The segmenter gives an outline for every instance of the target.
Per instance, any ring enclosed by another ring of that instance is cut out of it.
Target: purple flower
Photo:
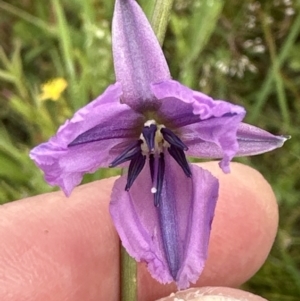
[[[107,88],[103,94],[80,110],[58,130],[57,134],[47,142],[38,146],[31,151],[30,156],[44,172],[48,184],[61,186],[66,195],[70,195],[73,188],[80,183],[84,174],[93,172],[101,167],[128,166],[128,172],[115,181],[110,207],[111,216],[125,248],[138,261],[145,261],[152,276],[162,283],[176,281],[178,288],[185,288],[197,280],[203,269],[207,254],[211,225],[218,196],[218,181],[210,172],[188,162],[186,156],[205,158],[221,158],[220,166],[225,173],[229,172],[229,163],[234,156],[252,155],[262,153],[282,146],[286,138],[279,136],[275,136],[253,126],[241,123],[245,115],[244,108],[219,100],[214,100],[205,94],[194,91],[171,79],[163,53],[143,12],[134,0],[116,0],[113,22],[113,50],[115,70],[117,82]]]

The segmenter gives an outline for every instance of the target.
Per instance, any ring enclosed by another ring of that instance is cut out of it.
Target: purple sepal
[[[135,112],[128,105],[119,103],[122,94],[121,85],[117,83],[108,87],[102,95],[75,113],[73,117],[60,127],[56,135],[47,142],[41,144],[30,151],[30,157],[34,160],[38,167],[44,171],[46,180],[50,185],[59,185],[66,195],[70,194],[73,188],[81,182],[82,178],[85,173],[91,173],[102,167],[107,167],[116,157],[114,150],[119,144],[123,143],[127,144],[138,135],[137,130],[137,124],[143,124],[144,117]],[[72,146],[68,146],[76,140],[80,135],[85,142],[84,143]],[[117,121],[112,124],[112,120]]]
[[[237,140],[239,147],[234,157],[253,155],[264,153],[281,147],[284,143],[284,142],[290,138],[289,136],[277,136],[259,128],[245,123],[240,123],[237,130]],[[223,150],[215,143],[203,140],[198,133],[202,131],[202,126],[205,127],[205,124],[196,124],[198,125],[187,127],[182,129],[182,134],[185,138],[185,142],[189,148],[187,152],[189,156],[200,158],[204,158],[219,159],[223,157]],[[221,118],[219,123],[227,122]],[[222,117],[226,119],[228,117]]]
[[[188,178],[171,156],[166,155],[166,167],[162,194],[164,201],[170,203],[162,208],[153,206],[153,195],[150,191],[152,186],[149,167],[146,165],[129,192],[123,191],[126,184],[126,176],[122,176],[114,185],[110,207],[111,216],[124,246],[130,255],[138,261],[145,261],[152,276],[162,283],[168,283],[175,280],[179,289],[187,288],[190,282],[195,283],[203,269],[206,258],[211,226],[218,194],[218,181],[208,171],[191,164],[192,178]],[[179,267],[174,280],[171,275],[165,250],[163,236],[165,240],[167,235],[169,247],[177,254],[169,254],[179,261],[174,265]],[[162,227],[164,227],[164,232],[168,232],[169,227],[173,227],[173,232],[162,236]],[[159,216],[169,216],[173,215],[173,219],[165,218],[161,221]],[[159,214],[158,210],[166,210]]]
[[[115,72],[117,81],[121,83],[123,91],[122,101],[138,111],[147,108],[156,107],[156,99],[154,98],[150,88],[151,83],[166,80],[170,78],[169,69],[162,50],[146,17],[137,3],[133,0],[116,0],[112,28],[112,39],[114,63]]]
[[[290,138],[290,136],[277,136],[270,133],[264,130],[249,124],[241,123],[238,128],[237,137],[239,145],[239,149],[236,156],[244,156],[255,155],[267,152],[283,146],[284,142]]]

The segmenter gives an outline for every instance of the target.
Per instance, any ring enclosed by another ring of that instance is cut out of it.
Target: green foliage
[[[298,300],[300,293],[300,280],[299,225],[300,221],[299,200],[300,177],[299,170],[300,146],[299,142],[300,82],[300,38],[300,1],[265,1],[175,0],[164,45],[164,49],[173,77],[193,88],[221,99],[226,99],[246,107],[248,112],[246,121],[278,134],[290,134],[294,137],[283,148],[271,153],[241,160],[261,171],[270,182],[278,198],[281,218],[279,234],[275,245],[267,262],[260,271],[245,287],[272,300]],[[113,0],[98,0],[78,1],[56,0],[46,1],[0,0],[0,34],[1,38],[0,57],[0,203],[52,190],[44,181],[42,174],[34,165],[28,156],[29,149],[46,140],[55,133],[58,127],[79,108],[101,93],[114,79],[111,51],[110,25],[113,8]],[[57,101],[40,99],[41,85],[53,78],[64,78],[69,85]],[[108,169],[85,177],[84,182],[118,173]],[[147,0],[140,0],[141,4],[150,19],[153,9],[153,3]]]

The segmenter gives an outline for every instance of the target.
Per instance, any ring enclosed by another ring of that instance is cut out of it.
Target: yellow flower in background
[[[41,86],[42,93],[39,96],[39,100],[43,101],[49,99],[54,100],[52,101],[57,101],[60,97],[62,93],[66,88],[68,84],[66,80],[63,78],[55,78],[51,80],[42,85]]]

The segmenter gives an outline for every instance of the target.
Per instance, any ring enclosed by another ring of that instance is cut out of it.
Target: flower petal
[[[171,282],[172,278],[168,269],[166,260],[163,253],[162,245],[157,213],[151,190],[152,185],[149,167],[147,163],[144,168],[128,192],[125,189],[127,179],[127,175],[124,175],[115,182],[112,193],[110,207],[110,212],[116,228],[124,246],[130,255],[138,261],[144,261],[148,264],[148,268],[151,274],[159,281],[163,283]]]
[[[231,103],[219,100],[215,100],[203,93],[196,91],[194,91],[187,87],[181,84],[177,81],[171,80],[167,80],[159,83],[152,84],[152,90],[155,96],[163,103],[168,101],[168,105],[163,105],[165,106],[159,109],[162,110],[164,115],[168,116],[169,112],[173,112],[174,110],[173,106],[176,99],[181,101],[184,103],[192,105],[194,115],[199,115],[200,119],[203,120],[214,117],[220,117],[226,114],[237,114],[245,117],[245,109],[240,106],[231,104]],[[191,118],[191,122],[185,124],[190,124],[194,122]]]
[[[118,144],[126,147],[126,143],[130,143],[134,139],[139,137],[139,129],[137,129],[137,124],[143,124],[144,117],[135,112],[128,106],[119,102],[120,97],[122,93],[120,84],[116,83],[117,84],[109,86],[103,94],[83,108],[76,112],[72,119],[66,121],[66,123],[60,127],[56,135],[47,142],[36,147],[30,152],[30,156],[40,168],[44,171],[46,181],[52,185],[57,185],[61,187],[68,196],[74,187],[80,183],[83,175],[88,172],[92,173],[100,167],[108,166],[117,154]],[[73,145],[74,141],[78,142]]]
[[[160,282],[165,283],[175,280],[179,288],[187,288],[190,282],[195,282],[198,278],[203,269],[206,258],[211,225],[218,193],[218,181],[209,172],[191,164],[192,178],[186,177],[180,167],[169,155],[165,155],[166,161],[165,179],[159,208],[153,205],[154,196],[150,191],[152,185],[148,163],[131,188],[129,192],[123,191],[126,184],[126,177],[124,176],[117,180],[113,189],[110,210],[114,223],[124,246],[130,255],[138,261],[145,261],[152,276]],[[179,265],[175,268],[176,280],[170,275],[170,259],[166,257],[173,257],[174,266]],[[169,251],[165,251],[164,240],[168,247]]]
[[[284,143],[284,142],[290,138],[290,136],[276,136],[264,130],[249,124],[241,123],[239,126],[237,133],[237,137],[239,145],[239,149],[236,156],[242,156],[255,155],[270,151],[277,148],[281,147]]]
[[[227,116],[207,119],[180,129],[181,133],[181,138],[188,147],[188,151],[186,152],[188,156],[204,158],[215,158],[216,154],[218,158],[222,158],[221,162],[219,163],[222,170],[226,173],[230,172],[229,165],[230,161],[236,154],[239,148],[236,134],[239,123],[241,122],[242,116],[238,115],[229,115]]]
[[[286,140],[290,138],[289,136],[277,136],[254,126],[244,123],[240,123],[237,132],[238,151],[236,152],[235,157],[253,155],[259,154],[273,150],[282,146]],[[206,126],[205,121],[198,124],[182,128],[181,133],[184,140],[189,149],[188,149],[187,153],[189,156],[203,158],[223,158],[223,152],[220,146],[213,142],[206,141],[202,138],[202,134],[207,131],[210,126]],[[220,122],[222,122],[221,118]]]
[[[165,126],[172,128],[180,127],[194,123],[200,121],[200,116],[195,114],[193,105],[192,105],[194,101],[193,96],[193,91],[187,87],[180,84],[179,82],[171,80],[167,80],[159,83],[152,84],[151,87],[152,91],[156,98],[160,100],[160,105],[159,110],[155,113],[158,115],[159,119],[163,120]]]
[[[142,108],[148,108],[154,105],[155,99],[150,89],[151,82],[158,82],[170,78],[169,70],[161,48],[144,13],[134,0],[116,0],[112,29],[112,37],[114,64],[117,81],[121,82],[124,94],[122,98],[122,101],[138,111]]]
[[[209,242],[211,228],[218,196],[219,186],[218,180],[207,171],[193,164],[191,165],[193,185],[193,201],[191,205],[191,223],[188,230],[190,236],[189,237],[186,242],[187,243],[185,251],[184,259],[181,270],[179,270],[177,284],[180,289],[189,287],[189,282],[195,283],[198,279],[204,267],[204,264],[207,258],[207,253]]]
[[[176,123],[180,137],[185,144],[189,147],[187,154],[191,156],[202,157],[214,157],[215,153],[215,149],[222,151],[221,156],[223,158],[220,165],[224,172],[229,172],[229,165],[230,161],[234,156],[238,150],[238,145],[236,137],[237,128],[245,115],[245,111],[242,107],[218,100],[214,100],[210,97],[202,93],[194,91],[182,85],[178,82],[172,80],[168,80],[157,84],[152,85],[153,92],[157,98],[161,99],[162,104],[160,109],[166,116],[172,112],[171,116],[177,121],[176,114],[180,116],[184,115],[183,119],[179,118],[179,123]],[[178,110],[176,104],[179,100],[193,109],[188,112],[188,106],[185,110],[181,104],[182,109]],[[209,149],[203,149],[204,143],[209,146],[212,146],[213,152]],[[218,147],[216,148],[210,143],[214,143]]]

